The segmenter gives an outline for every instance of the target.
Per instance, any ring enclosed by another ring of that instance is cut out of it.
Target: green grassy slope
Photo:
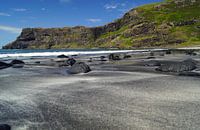
[[[163,2],[146,5],[134,9],[127,13],[130,17],[131,16],[137,17],[136,18],[120,28],[119,30],[112,32],[107,33],[102,35],[97,41],[102,41],[105,43],[100,43],[101,47],[117,47],[122,48],[145,47],[175,47],[192,46],[196,46],[200,45],[200,0],[193,1],[191,0],[184,0],[179,2],[177,1],[169,0]]]

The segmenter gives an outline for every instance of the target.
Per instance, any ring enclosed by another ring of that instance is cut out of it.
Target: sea
[[[98,55],[114,53],[144,53],[152,51],[157,51],[164,50],[166,49],[153,49],[135,50],[126,50],[108,49],[61,49],[57,50],[55,49],[39,50],[24,50],[16,49],[8,50],[0,49],[0,60],[5,59],[14,59],[12,58],[19,59],[17,58],[22,59],[26,58],[26,59],[34,57],[35,58],[53,57],[57,57],[59,55],[64,55],[68,56],[75,55]]]
[[[0,49],[0,59],[17,58],[23,58],[40,57],[55,57],[59,55],[64,55],[68,56],[73,55],[92,55],[97,54],[95,55],[114,53],[125,53],[134,51],[132,50],[113,50],[97,49],[74,49],[58,50],[19,50],[15,49],[11,50],[6,50]]]

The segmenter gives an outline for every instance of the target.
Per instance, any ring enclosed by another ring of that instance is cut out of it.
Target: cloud
[[[11,15],[6,13],[0,12],[0,16],[11,16]]]
[[[91,18],[92,19],[87,19],[87,21],[95,23],[97,22],[101,22],[103,20],[99,19],[95,19]]]
[[[116,9],[118,6],[118,4],[108,4],[104,5],[104,8],[109,10],[110,9]]]
[[[28,10],[24,8],[23,8],[14,8],[13,10],[17,12],[24,12]]]
[[[46,11],[46,8],[41,8],[42,11]]]
[[[13,27],[0,25],[0,30],[10,32],[11,33],[15,33],[16,34],[21,33],[22,29],[20,28]]]
[[[58,0],[62,3],[66,3],[72,1],[70,0]]]
[[[127,4],[127,2],[123,2],[125,3],[112,3],[104,5],[104,8],[108,10],[116,9],[120,8],[124,8]]]

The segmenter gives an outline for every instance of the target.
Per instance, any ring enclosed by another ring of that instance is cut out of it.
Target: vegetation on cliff
[[[200,46],[200,0],[168,0],[163,2],[151,4],[146,5],[135,8],[126,13],[122,18],[115,21],[104,26],[98,27],[89,28],[81,26],[76,27],[54,28],[47,29],[39,28],[31,28],[23,29],[22,33],[17,39],[17,40],[3,47],[5,49],[48,49],[81,48],[100,48],[98,47],[107,48],[119,48],[123,49],[153,47],[172,47],[195,46]]]

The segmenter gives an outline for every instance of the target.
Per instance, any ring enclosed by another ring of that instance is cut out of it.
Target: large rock
[[[90,72],[91,70],[89,66],[83,62],[78,62],[80,63],[75,63],[68,71],[68,73],[73,74],[86,73]]]
[[[109,56],[109,60],[122,60],[124,56],[124,55],[117,53],[113,53],[115,54],[110,54]]]
[[[7,68],[12,66],[13,65],[3,62],[0,61],[0,69],[2,69]]]
[[[185,60],[181,62],[167,62],[163,64],[161,64],[161,66],[156,69],[157,71],[168,72],[186,72],[191,71],[197,68],[197,66],[196,68],[197,62],[195,60],[191,59],[186,59],[188,60]]]
[[[0,130],[11,130],[11,126],[10,126],[6,124],[0,124]]]
[[[57,58],[70,58],[68,56],[64,55],[58,55]]]
[[[25,64],[26,63],[20,60],[14,60],[10,62],[12,63],[9,64],[11,64],[13,68],[22,68]]]
[[[70,58],[67,60],[67,64],[71,66],[73,66],[76,62],[77,61],[73,58]]]

